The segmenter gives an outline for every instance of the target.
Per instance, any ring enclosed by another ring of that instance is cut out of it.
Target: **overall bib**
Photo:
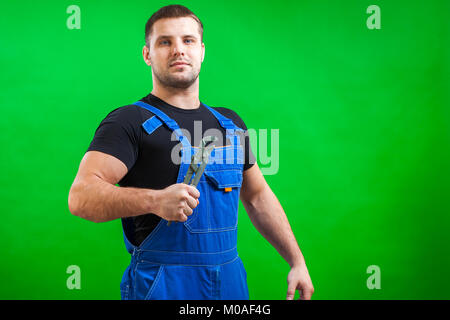
[[[122,219],[124,239],[127,250],[131,255],[131,261],[124,273],[120,285],[121,299],[170,299],[197,300],[210,299],[249,300],[246,272],[237,251],[237,232],[239,195],[242,182],[243,158],[243,149],[236,131],[241,130],[233,122],[210,107],[206,106],[217,119],[226,132],[227,140],[224,147],[215,147],[212,151],[204,172],[197,186],[200,193],[199,204],[185,222],[171,223],[170,227],[164,218],[138,247],[134,245],[127,239],[126,230],[132,227],[129,219]],[[139,100],[136,105],[151,111],[155,115],[142,124],[149,135],[160,126],[165,125],[175,134],[182,145],[180,153],[181,161],[178,174],[177,183],[182,183],[190,165],[191,157],[198,148],[191,146],[187,138],[182,133],[177,123],[160,110]]]

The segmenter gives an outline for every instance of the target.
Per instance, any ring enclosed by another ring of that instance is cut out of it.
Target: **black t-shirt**
[[[123,162],[129,170],[117,185],[123,187],[131,187],[155,189],[161,189],[176,183],[179,169],[179,164],[174,163],[171,159],[173,148],[179,144],[179,140],[173,138],[172,132],[165,124],[159,127],[149,135],[141,125],[154,115],[151,111],[135,105],[128,105],[112,110],[100,124],[87,151],[99,151],[114,156]],[[225,131],[211,112],[201,103],[199,108],[188,110],[179,108],[169,104],[154,95],[150,94],[140,100],[157,108],[176,121],[185,134],[191,145],[198,146],[206,130],[211,129],[216,129],[221,131],[223,139],[216,141],[215,146],[224,146]],[[158,224],[161,218],[155,214],[149,213],[142,215],[128,218],[133,226],[131,234],[127,232],[127,236],[134,245],[139,245]],[[241,143],[244,147],[245,160],[244,165],[245,171],[255,163],[255,158],[251,150],[248,134],[240,135]],[[241,118],[231,109],[220,107],[211,107],[233,121],[235,125],[247,131],[247,127]],[[194,132],[194,120],[196,124],[197,132]],[[198,129],[201,124],[201,130]]]

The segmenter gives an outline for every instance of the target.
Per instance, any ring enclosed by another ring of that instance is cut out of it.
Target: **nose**
[[[173,55],[178,56],[184,56],[184,45],[182,41],[183,40],[177,39],[174,43],[172,50]]]

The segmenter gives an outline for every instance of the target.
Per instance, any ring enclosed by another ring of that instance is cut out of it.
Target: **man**
[[[295,291],[299,290],[301,299],[311,299],[313,288],[304,259],[282,208],[260,171],[251,152],[247,135],[242,135],[247,129],[241,118],[229,108],[210,108],[199,100],[199,71],[205,55],[203,39],[203,25],[195,14],[185,7],[178,5],[172,5],[161,8],[146,23],[143,59],[152,69],[153,91],[134,104],[115,109],[102,121],[87,152],[82,160],[76,177],[69,194],[69,208],[72,214],[94,222],[103,222],[121,218],[125,243],[132,261],[125,271],[120,286],[122,299],[249,299],[244,266],[236,251],[237,237],[237,215],[239,196],[254,226],[277,250],[289,264],[287,299],[293,299]],[[217,137],[206,157],[207,163],[196,187],[184,182],[193,158],[202,145],[200,140],[207,136]]]

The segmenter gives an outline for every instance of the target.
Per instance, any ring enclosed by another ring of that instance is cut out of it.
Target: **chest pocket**
[[[242,172],[243,164],[235,163],[213,163],[207,165],[203,174],[196,188],[200,191],[199,205],[193,211],[193,213],[184,224],[189,231],[193,233],[201,233],[227,231],[236,230],[238,221],[238,212],[239,196],[243,178]]]

